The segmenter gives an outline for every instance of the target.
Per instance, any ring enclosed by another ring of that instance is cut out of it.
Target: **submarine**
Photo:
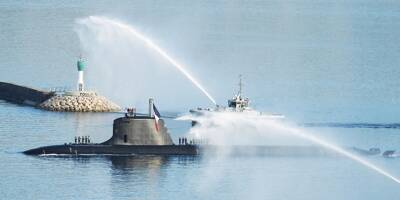
[[[252,145],[239,145],[225,146],[208,144],[207,138],[187,140],[187,138],[179,138],[179,143],[175,145],[163,120],[155,105],[153,99],[149,99],[149,114],[138,114],[132,109],[128,109],[124,116],[118,118],[113,121],[113,133],[111,138],[101,143],[91,143],[88,137],[83,137],[75,138],[75,143],[66,143],[58,145],[45,146],[27,150],[21,153],[34,156],[51,155],[84,156],[89,155],[109,155],[113,156],[124,155],[148,155],[171,156],[192,156],[208,154],[209,155],[215,155],[223,152],[233,156],[327,156],[338,155],[336,153],[324,148],[317,146],[290,146],[268,145],[264,146]],[[368,150],[356,149],[359,154],[368,155],[376,154],[376,149]]]
[[[198,145],[186,143],[187,142],[176,145],[173,142],[163,119],[160,119],[160,115],[154,104],[154,100],[149,98],[149,115],[139,115],[134,112],[134,109],[129,109],[125,116],[117,118],[113,122],[113,134],[111,138],[104,142],[100,143],[90,143],[87,138],[77,141],[75,137],[75,143],[67,143],[60,145],[53,145],[36,148],[25,151],[22,153],[29,155],[47,155],[51,154],[62,155],[96,155],[100,154],[107,155],[130,155],[134,154],[155,155],[197,155],[199,150]]]

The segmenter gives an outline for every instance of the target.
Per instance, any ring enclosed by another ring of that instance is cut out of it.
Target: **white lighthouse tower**
[[[84,90],[84,70],[85,66],[83,61],[80,57],[78,61],[77,61],[78,77],[78,81],[77,88],[79,92],[83,92]]]

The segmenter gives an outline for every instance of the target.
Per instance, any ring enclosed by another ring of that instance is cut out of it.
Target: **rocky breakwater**
[[[109,112],[118,111],[122,109],[116,104],[106,99],[105,97],[98,95],[94,92],[67,92],[65,93],[54,96],[40,104],[38,107],[47,110],[51,111],[70,112]]]

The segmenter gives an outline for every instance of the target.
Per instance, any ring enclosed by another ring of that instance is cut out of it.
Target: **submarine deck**
[[[115,145],[93,144],[65,144],[63,145],[56,145],[41,147],[25,151],[22,153],[29,155],[55,154],[69,154],[73,155],[90,154],[113,154],[117,155],[130,154],[138,154],[161,155],[194,155],[198,154],[198,148],[193,145]]]
[[[338,154],[330,150],[316,146],[238,146],[226,146],[204,145],[117,145],[95,144],[65,144],[63,145],[57,145],[41,147],[25,151],[22,153],[29,155],[44,155],[49,154],[72,155],[195,155],[206,154],[211,155],[219,154],[239,156],[338,156]],[[345,148],[352,152],[361,155],[377,155],[381,152],[366,150],[360,151],[353,148]]]

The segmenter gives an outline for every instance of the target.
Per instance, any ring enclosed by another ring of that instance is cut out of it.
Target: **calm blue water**
[[[120,19],[137,27],[156,41],[190,70],[222,105],[236,88],[237,74],[242,73],[245,78],[245,91],[257,109],[285,114],[294,123],[322,123],[320,127],[305,127],[311,131],[340,145],[364,148],[378,147],[383,150],[400,149],[400,129],[353,125],[362,123],[385,124],[399,123],[399,64],[400,4],[396,1],[250,1],[117,1],[56,1],[6,1],[0,1],[0,81],[8,81],[42,88],[61,87],[74,87],[76,80],[75,61],[81,50],[78,38],[73,29],[76,19],[93,15],[107,16]],[[34,157],[22,155],[21,151],[40,146],[70,142],[77,135],[90,135],[96,143],[111,137],[112,120],[120,114],[90,114],[54,113],[0,102],[0,199],[373,199],[399,199],[400,185],[348,159],[339,157],[287,157],[259,158],[255,157],[209,158],[140,156],[134,157]],[[183,78],[177,75],[170,79],[160,80],[160,89],[153,94],[163,93],[156,101],[161,110],[182,113],[190,108],[209,104],[206,98]],[[400,159],[391,159],[375,156],[368,159],[400,178]],[[174,139],[186,134],[190,127],[189,123],[167,119],[167,125]],[[96,86],[96,77],[89,69],[95,69],[88,60],[88,75],[92,81],[89,87],[109,95],[111,99],[126,107],[126,100],[120,100],[125,94],[109,94]],[[127,79],[125,87],[128,92],[137,92],[145,88],[146,84],[134,84]],[[147,96],[142,99],[132,99],[131,102],[146,101]],[[157,65],[159,61],[147,63]]]

